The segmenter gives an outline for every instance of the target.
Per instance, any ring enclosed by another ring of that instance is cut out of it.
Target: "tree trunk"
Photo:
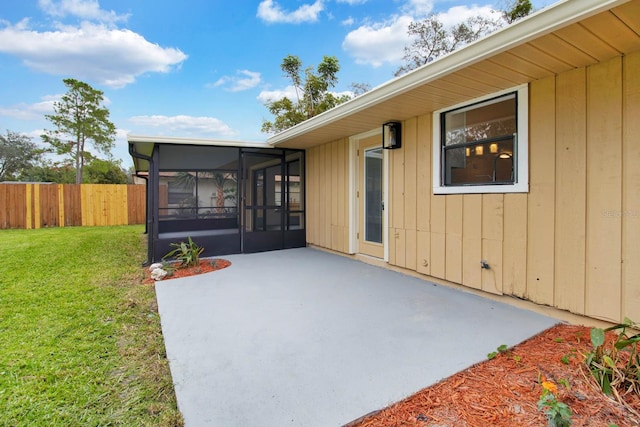
[[[217,187],[216,196],[216,207],[215,211],[219,213],[224,213],[225,209],[224,210],[225,201],[224,192],[224,188],[223,186],[219,186]]]
[[[77,150],[76,153],[76,184],[83,184],[83,178],[84,156],[84,140],[82,136],[78,136],[76,143]]]

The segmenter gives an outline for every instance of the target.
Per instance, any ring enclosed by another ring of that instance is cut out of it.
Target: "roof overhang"
[[[640,0],[563,0],[439,59],[381,85],[366,93],[269,138],[267,142],[275,147],[306,148],[358,134],[375,128],[390,120],[403,120],[425,114],[478,97],[514,87],[566,71],[604,61],[640,49]]]
[[[136,172],[149,172],[149,162],[152,156],[155,145],[160,144],[182,145],[186,146],[190,145],[224,147],[264,148],[274,148],[273,145],[263,142],[238,141],[217,139],[191,138],[155,136],[133,135],[127,135],[127,139],[129,146],[129,152],[133,158],[134,166]]]

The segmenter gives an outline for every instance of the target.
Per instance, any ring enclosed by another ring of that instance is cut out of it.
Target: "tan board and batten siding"
[[[434,195],[432,191],[432,115],[426,114],[403,121],[403,147],[398,150],[389,150],[389,225],[388,260],[390,264],[433,277],[492,293],[512,295],[591,317],[612,321],[640,318],[640,72],[640,51],[593,65],[581,67],[529,83],[529,160],[530,188],[528,193],[505,194]],[[307,149],[307,242],[344,253],[349,253],[350,140],[342,139]],[[492,268],[480,269],[480,260],[486,260]]]

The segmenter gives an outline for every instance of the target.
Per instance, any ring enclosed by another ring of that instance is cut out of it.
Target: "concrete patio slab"
[[[179,406],[187,427],[210,426],[341,426],[372,411],[386,406],[480,361],[502,344],[515,345],[557,323],[555,319],[354,260],[308,248],[227,257],[233,264],[224,270],[192,277],[158,282],[156,288],[163,332]]]

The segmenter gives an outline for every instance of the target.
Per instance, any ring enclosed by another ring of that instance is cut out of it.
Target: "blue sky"
[[[289,83],[282,75],[279,64],[286,55],[298,55],[305,66],[317,65],[325,54],[336,56],[341,66],[336,92],[348,91],[352,83],[367,83],[374,87],[392,78],[394,72],[402,63],[403,48],[408,42],[406,28],[409,23],[436,12],[445,23],[454,23],[476,14],[491,16],[491,11],[504,5],[505,0],[194,0],[180,2],[162,0],[2,0],[0,7],[0,134],[7,130],[27,134],[37,143],[44,129],[53,129],[43,115],[53,113],[52,104],[67,90],[61,80],[70,77],[84,81],[104,92],[111,119],[118,130],[114,154],[127,168],[132,164],[127,152],[126,134],[215,138],[263,142],[268,136],[259,132],[263,119],[272,119],[263,103],[270,98],[277,99],[288,92]],[[536,9],[552,4],[554,0],[533,0]]]

